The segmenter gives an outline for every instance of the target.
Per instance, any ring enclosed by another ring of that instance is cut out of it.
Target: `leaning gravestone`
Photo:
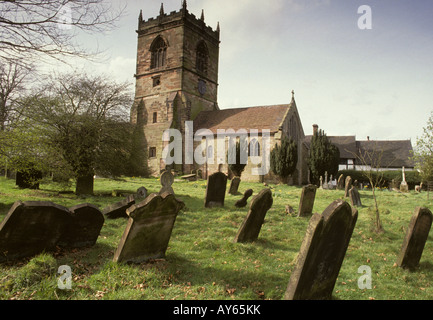
[[[305,186],[302,188],[302,192],[300,202],[298,214],[298,217],[304,217],[308,215],[312,214],[315,199],[316,191],[317,187],[314,185],[309,185]]]
[[[253,190],[251,189],[247,189],[244,193],[243,197],[237,201],[236,200],[235,206],[239,208],[245,207],[247,205],[247,201],[249,197],[253,194]]]
[[[69,208],[72,217],[72,221],[66,227],[58,243],[58,246],[75,248],[86,247],[95,245],[96,242],[104,222],[104,217],[101,211],[96,206],[86,203],[84,204],[80,204]]]
[[[412,217],[399,255],[397,259],[397,265],[403,268],[412,269],[418,267],[419,263],[432,223],[432,219],[433,219],[431,211],[427,208],[417,207]]]
[[[167,170],[162,173],[160,178],[160,182],[162,186],[159,192],[159,194],[163,195],[162,194],[167,192],[173,194],[174,194],[174,189],[173,191],[172,185],[174,181],[174,177],[170,170]]]
[[[347,198],[349,195],[349,190],[351,189],[352,185],[352,180],[351,176],[347,176],[345,180],[345,197]]]
[[[205,207],[220,207],[224,206],[224,202],[227,184],[227,175],[221,172],[216,172],[208,177],[206,190],[205,201]]]
[[[240,183],[240,177],[236,176],[234,177],[233,177],[231,181],[229,190],[229,194],[233,195],[237,195],[238,194],[238,190]]]
[[[174,195],[168,192],[161,195],[156,193],[151,194],[142,202],[134,205],[127,210],[129,217],[127,225],[123,235],[114,256],[113,262],[127,262],[140,263],[151,259],[164,258],[178,212],[184,207],[184,203],[176,199]]]
[[[310,220],[304,239],[297,257],[297,262],[290,278],[284,299],[291,300],[321,300],[330,299],[351,237],[358,217],[358,211],[342,200],[338,199],[328,206],[322,214],[315,213]]]
[[[340,190],[344,190],[345,186],[345,181],[344,176],[345,175],[341,174],[338,179],[337,184],[337,189]]]
[[[267,212],[271,207],[273,203],[272,193],[270,189],[263,189],[252,199],[251,203],[250,208],[247,215],[241,225],[234,239],[234,243],[241,242],[251,242],[257,239],[264,221],[265,216]]]
[[[351,201],[352,206],[362,207],[362,204],[359,192],[357,188],[353,186],[352,186],[350,190],[349,191],[349,197]]]
[[[64,207],[51,202],[39,201],[31,201],[25,202],[17,201],[12,206],[0,225],[0,262],[28,257],[46,251],[51,251],[55,248],[67,225],[71,223],[72,219],[70,211]]]
[[[123,218],[127,218],[128,216],[126,212],[127,209],[134,204],[135,204],[135,200],[134,195],[130,195],[123,199],[123,200],[110,205],[103,209],[102,214],[103,212],[103,215],[110,219]]]

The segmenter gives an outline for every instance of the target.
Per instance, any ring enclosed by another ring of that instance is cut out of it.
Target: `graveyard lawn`
[[[258,300],[264,299],[281,300],[284,296],[310,217],[297,217],[302,188],[283,185],[270,185],[266,187],[259,183],[240,182],[238,195],[225,194],[224,208],[204,208],[206,180],[188,181],[176,179],[172,186],[177,198],[185,202],[185,207],[179,213],[174,225],[165,258],[138,264],[113,263],[113,257],[126,226],[127,218],[106,219],[95,246],[78,249],[59,249],[16,261],[0,264],[0,299],[96,300],[101,299],[194,299],[211,300],[215,299]],[[358,208],[358,219],[333,291],[332,298],[344,300],[399,300],[403,299],[420,300],[433,300],[433,238],[430,230],[418,268],[411,271],[398,267],[396,261],[416,206],[433,209],[433,200],[427,201],[427,193],[400,193],[384,190],[376,192],[385,233],[379,234],[373,233],[374,205],[371,191],[359,190],[363,205]],[[157,179],[126,178],[119,180],[95,179],[95,196],[80,197],[54,184],[41,183],[40,190],[18,189],[14,181],[0,178],[0,221],[4,218],[15,201],[50,201],[69,208],[82,203],[90,203],[101,209],[122,200],[125,195],[117,196],[113,190],[124,190],[134,194],[139,187],[145,186],[149,194],[159,192],[162,183]],[[234,243],[233,239],[248,212],[252,198],[265,188],[271,188],[274,203],[268,211],[256,241],[249,243]],[[327,190],[317,189],[313,212],[322,213],[334,200],[342,198],[350,204],[350,198],[344,198],[345,190]],[[63,265],[70,266],[72,273],[72,288],[66,291],[58,288],[58,268]],[[357,282],[366,273],[357,273],[361,266],[371,267],[371,289],[360,289]],[[248,188],[255,191],[245,207],[239,209],[234,205]],[[286,214],[286,205],[293,207],[293,213]],[[231,184],[227,180],[227,191]]]

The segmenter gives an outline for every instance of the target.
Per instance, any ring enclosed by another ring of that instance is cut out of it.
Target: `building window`
[[[166,42],[161,38],[163,37],[158,36],[153,42],[150,49],[151,53],[151,69],[158,68],[160,68],[166,65],[166,58],[167,46]]]
[[[197,71],[202,73],[207,74],[208,64],[208,57],[209,55],[207,47],[204,41],[200,41],[198,45],[197,44],[196,55],[196,67]]]
[[[152,78],[153,80],[153,87],[159,86],[161,84],[160,77],[161,76],[156,76]]]
[[[251,140],[249,146],[249,156],[260,156],[260,145],[258,141],[255,138]]]
[[[153,123],[157,123],[157,112],[153,112]]]
[[[149,150],[149,158],[155,158],[156,156],[156,147],[150,147]]]

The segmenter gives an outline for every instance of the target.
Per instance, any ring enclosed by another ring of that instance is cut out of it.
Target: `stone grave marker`
[[[162,173],[160,178],[160,182],[162,186],[159,192],[161,194],[168,192],[172,194],[174,194],[174,189],[173,191],[172,185],[174,181],[174,177],[170,170],[167,170]]]
[[[104,208],[102,212],[104,216],[110,219],[123,218],[127,218],[128,216],[126,212],[126,208],[127,209],[134,204],[135,204],[135,200],[134,195],[130,195],[123,199],[123,200],[110,205],[105,208]]]
[[[345,186],[345,181],[344,176],[345,175],[341,174],[338,179],[337,184],[337,189],[340,190],[344,190]]]
[[[113,261],[118,262],[128,262],[139,263],[153,259],[164,258],[178,212],[184,207],[184,203],[176,199],[173,194],[167,192],[161,195],[156,193],[151,194],[143,201],[130,207],[127,211],[129,218],[123,235],[114,256]]]
[[[240,183],[240,177],[236,176],[234,177],[233,177],[231,181],[229,190],[229,194],[233,195],[237,195],[238,194],[238,190]]]
[[[399,255],[397,258],[397,265],[403,268],[412,269],[418,267],[429,232],[431,228],[433,218],[431,211],[427,208],[417,207],[410,221],[408,229]]]
[[[136,196],[139,198],[146,198],[147,196],[148,191],[147,190],[143,185],[142,187],[138,188],[136,192]]]
[[[243,197],[240,200],[236,201],[235,206],[239,208],[245,207],[247,204],[247,202],[248,198],[252,196],[253,192],[253,190],[251,189],[247,189],[244,193]]]
[[[352,206],[361,207],[362,207],[362,204],[359,191],[358,190],[355,186],[354,186],[353,185],[349,191],[349,197],[351,201]]]
[[[220,207],[224,206],[225,195],[226,191],[227,183],[227,175],[221,172],[216,172],[209,176],[208,175],[207,183],[205,199],[205,207]]]
[[[297,262],[290,278],[284,299],[291,300],[322,300],[331,299],[333,290],[351,237],[358,217],[358,211],[343,200],[340,199],[335,201],[326,208],[322,214],[315,213],[310,220],[304,239],[297,257]]]
[[[47,251],[52,251],[56,246],[59,240],[63,234],[67,225],[73,222],[70,211],[64,207],[51,202],[41,201],[26,201],[28,202],[17,201],[12,206],[0,225],[0,262],[2,262],[32,256]]]
[[[352,185],[352,180],[351,176],[347,176],[345,180],[345,197],[347,198],[349,195],[349,190],[351,189]]]
[[[299,206],[298,217],[304,217],[309,215],[313,213],[313,209],[317,187],[315,185],[309,184],[311,185],[303,186]]]
[[[101,211],[95,206],[91,204],[85,203],[68,208],[72,217],[72,221],[66,227],[58,243],[59,246],[75,248],[86,247],[95,245],[96,242],[104,222],[104,217]]]
[[[262,190],[252,199],[248,213],[241,225],[234,239],[234,243],[241,242],[252,242],[257,239],[259,234],[267,212],[271,207],[273,203],[272,191],[268,188]]]

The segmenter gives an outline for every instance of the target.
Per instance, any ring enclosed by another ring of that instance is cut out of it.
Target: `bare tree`
[[[114,9],[109,1],[101,0],[0,0],[0,59],[20,64],[24,64],[37,58],[48,57],[61,60],[68,56],[90,57],[88,53],[77,45],[73,41],[79,31],[90,32],[102,32],[110,29],[122,14],[123,9]]]

